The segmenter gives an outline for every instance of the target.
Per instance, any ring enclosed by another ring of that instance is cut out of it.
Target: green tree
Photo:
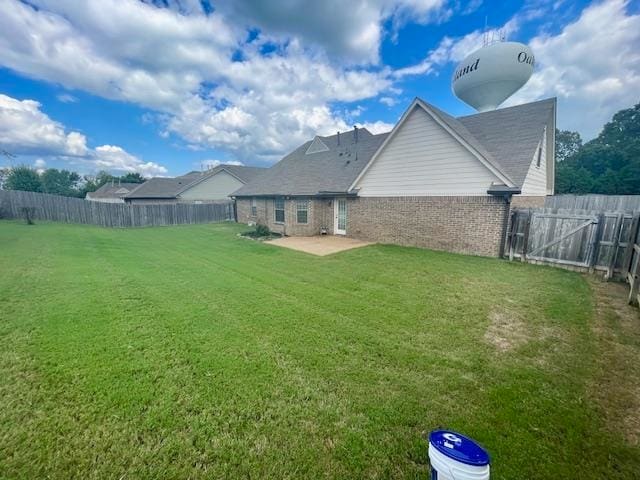
[[[624,194],[635,195],[640,194],[640,103],[631,108],[619,111],[613,117],[603,128],[600,134],[594,139],[580,147],[577,152],[567,157],[557,164],[557,193],[579,193]]]
[[[556,162],[560,163],[574,155],[579,151],[583,144],[582,138],[578,132],[576,132],[565,130],[561,131],[556,128],[556,148],[555,152]]]
[[[107,183],[112,181],[116,179],[116,177],[115,177],[106,171],[102,170],[97,173],[95,177],[95,182],[98,188]]]
[[[81,178],[76,172],[72,172],[65,170],[60,170],[51,168],[46,170],[41,174],[42,190],[43,192],[52,194],[77,197],[80,193],[79,183]]]
[[[142,175],[136,172],[137,173],[128,173],[124,175],[119,178],[120,182],[125,183],[144,183],[146,180]]]
[[[42,192],[42,184],[40,176],[35,170],[27,166],[17,166],[19,167],[12,168],[6,179],[4,187],[7,190],[16,190],[38,192]]]

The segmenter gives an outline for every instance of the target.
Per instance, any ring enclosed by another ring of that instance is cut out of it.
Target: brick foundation
[[[496,197],[477,197],[456,196],[452,197],[361,197],[348,200],[348,216],[347,235],[365,240],[409,246],[415,246],[446,251],[487,256],[498,256],[504,227],[506,204],[504,199]]]
[[[427,248],[462,253],[495,257],[499,255],[500,245],[504,231],[505,214],[507,205],[503,198],[486,196],[467,196],[435,197],[365,197],[349,198],[347,204],[347,236],[369,241]],[[256,222],[267,225],[272,231],[293,236],[318,235],[322,226],[328,228],[329,234],[333,233],[334,199],[309,199],[308,224],[296,224],[296,199],[285,199],[285,224],[275,223],[274,203],[272,198],[256,198],[257,213],[251,216],[251,199],[237,199],[238,223]]]

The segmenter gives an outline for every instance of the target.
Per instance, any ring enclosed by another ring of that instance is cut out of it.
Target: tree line
[[[640,103],[633,107],[621,110],[615,114],[610,122],[606,123],[599,135],[594,139],[584,144],[578,132],[556,130],[556,193],[584,194],[588,193],[618,195],[640,195]]]
[[[0,169],[0,188],[8,190],[17,190],[37,192],[73,197],[84,198],[88,192],[92,192],[104,185],[111,182],[122,183],[142,183],[147,180],[138,173],[130,173],[120,176],[114,176],[103,170],[94,176],[88,175],[82,176],[75,172],[51,168],[39,171],[27,166],[17,166],[19,167]]]

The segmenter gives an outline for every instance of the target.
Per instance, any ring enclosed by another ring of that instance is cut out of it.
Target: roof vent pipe
[[[337,135],[337,145],[340,146],[340,133],[338,130]]]
[[[354,142],[357,143],[358,141],[358,130],[357,126],[354,125]]]

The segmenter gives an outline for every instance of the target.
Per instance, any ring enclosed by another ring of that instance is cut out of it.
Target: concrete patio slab
[[[369,245],[373,242],[367,242],[350,238],[328,235],[326,236],[318,236],[304,237],[300,236],[292,237],[285,237],[273,240],[267,241],[265,243],[292,249],[319,256],[324,256],[344,251]]]

